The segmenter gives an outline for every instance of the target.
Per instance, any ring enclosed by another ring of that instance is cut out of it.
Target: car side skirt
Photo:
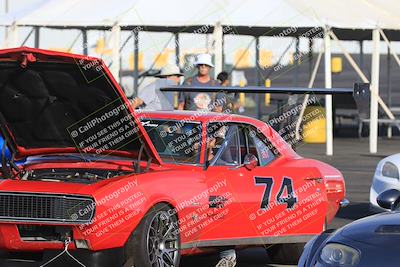
[[[246,238],[231,239],[221,240],[212,240],[189,242],[181,245],[181,249],[200,248],[208,247],[231,246],[259,245],[272,244],[298,243],[306,243],[317,235],[297,235],[295,236],[270,236],[266,237]]]

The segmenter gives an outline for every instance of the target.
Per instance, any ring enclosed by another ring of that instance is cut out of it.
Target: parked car
[[[128,263],[143,267],[179,266],[180,256],[207,252],[226,246],[240,248],[248,246],[265,246],[275,260],[297,261],[304,243],[324,230],[327,222],[332,220],[345,197],[345,186],[342,174],[335,168],[319,161],[300,157],[268,124],[251,118],[236,115],[194,112],[134,112],[118,84],[100,59],[76,55],[22,47],[0,51],[0,114],[5,120],[0,124],[2,134],[14,155],[1,167],[0,194],[0,265],[65,266],[121,266]],[[28,158],[24,164],[16,165],[13,160]]]
[[[389,189],[400,189],[400,178],[399,174],[400,166],[400,153],[398,153],[387,157],[381,160],[378,164],[376,168],[370,190],[370,210],[374,212],[381,212],[385,210],[380,207],[377,202],[377,196],[381,193]]]
[[[400,229],[400,215],[399,211],[400,195],[400,191],[394,189],[390,189],[378,195],[377,202],[382,209],[391,210],[391,212],[382,213],[357,220],[335,231],[331,230],[327,230],[307,243],[298,265],[300,267],[325,267],[342,266],[351,267],[360,266],[364,267],[381,266],[390,267],[398,266],[400,261],[400,256],[398,252],[398,246],[400,239],[399,235]]]

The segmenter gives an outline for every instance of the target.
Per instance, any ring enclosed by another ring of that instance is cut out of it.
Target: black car
[[[298,265],[300,267],[352,267],[356,266],[367,267],[374,267],[378,266],[383,267],[400,266],[400,191],[394,189],[390,189],[380,194],[377,199],[378,204],[383,208],[392,210],[388,212],[367,217],[353,222],[337,230],[327,230],[311,240],[306,245]]]

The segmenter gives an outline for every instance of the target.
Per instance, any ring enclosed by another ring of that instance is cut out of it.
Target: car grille
[[[54,223],[77,224],[91,223],[95,212],[95,203],[92,198],[80,196],[62,195],[21,193],[5,192],[0,192],[0,221],[13,222],[47,222]]]

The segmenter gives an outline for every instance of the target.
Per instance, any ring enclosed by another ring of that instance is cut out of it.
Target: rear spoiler
[[[159,90],[164,91],[172,91],[181,92],[185,91],[190,92],[212,92],[235,93],[261,93],[300,94],[332,95],[339,94],[353,94],[353,96],[358,96],[368,94],[369,97],[369,83],[355,83],[353,88],[317,88],[295,87],[275,87],[253,86],[247,86],[243,87],[237,86],[228,86],[224,87],[220,86],[188,86],[182,85],[163,87]]]
[[[210,92],[233,93],[274,93],[301,94],[316,94],[321,95],[332,94],[353,94],[355,88],[328,88],[330,89],[322,88],[313,88],[291,87],[274,87],[252,86],[241,87],[239,86],[228,86],[224,87],[218,86],[174,86],[164,87],[160,89],[161,91],[192,92]]]
[[[369,114],[370,92],[370,83],[355,83],[353,88],[316,88],[294,87],[274,87],[252,86],[241,87],[239,86],[228,86],[224,87],[218,86],[185,86],[179,85],[160,88],[161,91],[190,92],[209,92],[232,93],[255,93],[286,94],[303,94],[326,95],[352,95],[355,101],[360,114]]]

